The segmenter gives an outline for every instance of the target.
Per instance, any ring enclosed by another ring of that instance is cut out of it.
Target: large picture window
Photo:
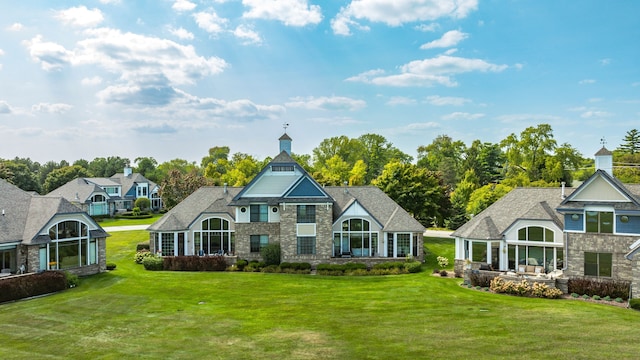
[[[551,229],[535,226],[531,226],[529,227],[525,227],[518,230],[518,241],[526,241],[549,242],[554,242],[554,233]]]
[[[206,219],[201,222],[201,231],[194,231],[194,244],[196,254],[202,255],[225,254],[231,254],[235,253],[235,240],[234,233],[230,228],[230,224],[228,220],[214,217]]]
[[[307,237],[297,237],[297,254],[302,255],[315,254],[316,252],[316,237],[314,236],[312,236]]]
[[[606,253],[584,252],[584,275],[604,277],[612,277],[612,253]]]
[[[97,240],[89,238],[89,233],[87,224],[74,220],[68,220],[56,224],[49,228],[49,236],[51,241],[45,249],[48,254],[44,256],[45,261],[40,264],[40,269],[67,269],[95,264],[97,263]]]
[[[613,233],[613,212],[586,211],[586,232],[597,233]]]
[[[369,220],[358,218],[348,219],[342,222],[342,232],[334,234],[334,256],[338,256],[342,254],[349,254],[354,257],[364,257],[375,256],[378,252],[378,232],[372,231]]]

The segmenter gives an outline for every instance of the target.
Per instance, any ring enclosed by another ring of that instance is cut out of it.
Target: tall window
[[[599,233],[613,233],[613,212],[586,211],[586,232]]]
[[[261,248],[262,248],[268,244],[268,235],[251,235],[250,238],[250,252],[253,253],[259,253]]]
[[[230,228],[230,223],[226,219],[218,218],[210,218],[202,221],[201,224],[201,231],[195,231],[194,236],[195,250],[196,254],[218,254],[223,253],[230,254],[235,252],[235,241],[234,232]]]
[[[612,277],[612,253],[604,253],[584,252],[584,275],[607,277]]]
[[[174,241],[174,234],[172,233],[162,233],[161,240],[161,254],[164,256],[174,256],[175,254]]]
[[[261,204],[259,205],[250,205],[250,222],[267,222],[268,220],[268,206],[265,204]]]
[[[342,222],[342,232],[334,234],[334,255],[338,255],[341,253],[349,253],[355,257],[373,256],[378,251],[377,247],[378,243],[378,233],[371,230],[369,221],[364,219],[355,218],[353,219],[349,219]],[[338,238],[338,234],[340,237],[340,249],[337,248]]]
[[[297,237],[297,254],[301,255],[308,254],[315,254],[316,252],[316,237],[314,236],[310,236],[308,237]]]
[[[83,266],[91,265],[97,263],[97,240],[89,238],[88,226],[81,222],[74,220],[68,220],[53,225],[49,230],[49,236],[51,240],[48,246],[43,248],[43,251],[48,252],[48,256],[45,254],[41,259],[40,269],[66,269]]]
[[[316,210],[315,205],[298,205],[297,208],[297,223],[315,223],[316,221]]]

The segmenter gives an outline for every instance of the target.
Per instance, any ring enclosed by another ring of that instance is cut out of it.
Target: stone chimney
[[[612,152],[607,149],[603,146],[595,155],[595,167],[596,171],[598,170],[602,170],[606,172],[613,177],[613,156]]]
[[[291,154],[291,146],[292,140],[285,132],[279,139],[280,153],[285,150],[290,156]]]

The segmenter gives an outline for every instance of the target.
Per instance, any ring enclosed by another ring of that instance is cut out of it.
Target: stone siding
[[[86,276],[106,271],[106,238],[97,238],[98,252],[98,263],[91,265],[72,268],[64,269],[64,270],[79,276]],[[26,249],[26,271],[31,273],[40,271],[40,258],[39,253],[40,245],[31,246],[21,245],[22,249]]]
[[[632,262],[626,259],[625,255],[629,250],[629,246],[637,240],[637,237],[595,233],[567,233],[567,254],[564,255],[567,260],[567,268],[564,272],[565,276],[570,277],[584,277],[584,252],[608,253],[612,253],[612,275],[611,279],[617,280],[632,281]]]
[[[332,205],[319,204],[315,206],[316,216],[316,254],[309,254],[299,255],[297,248],[297,205],[292,205],[286,206],[281,212],[281,223],[280,221],[282,262],[307,262],[314,264],[326,262],[331,258],[333,239],[332,230],[333,214]]]
[[[640,298],[640,255],[636,254],[632,262],[632,268],[633,278],[631,286],[632,293],[631,297],[634,298]]]
[[[261,260],[261,255],[258,253],[250,253],[250,235],[269,235],[269,243],[280,242],[280,223],[255,222],[253,223],[235,223],[235,253],[240,259],[253,260]]]

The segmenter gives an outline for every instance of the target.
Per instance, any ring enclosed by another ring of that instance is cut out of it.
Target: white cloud
[[[186,0],[176,0],[172,6],[173,9],[179,12],[188,11],[190,11],[194,9],[197,5],[194,3],[190,1]]]
[[[206,12],[199,12],[193,15],[195,19],[197,25],[202,29],[212,34],[217,34],[224,31],[228,20],[224,18],[219,17],[214,10],[211,9]]]
[[[430,86],[441,85],[450,87],[457,86],[457,82],[453,79],[453,75],[468,72],[500,72],[508,67],[505,65],[500,65],[492,64],[480,59],[472,59],[442,55],[437,57],[428,59],[412,61],[400,67],[401,74],[384,76],[383,72],[379,70],[369,71],[347,79],[347,81],[356,81],[378,85],[395,86],[401,87],[410,86]]]
[[[120,0],[98,0],[101,2],[99,3],[106,4],[118,4],[122,1]]]
[[[468,34],[462,32],[458,30],[452,30],[445,33],[441,38],[422,45],[420,49],[442,48],[451,47],[457,45],[459,42],[468,38]]]
[[[416,100],[411,98],[398,96],[394,96],[396,97],[391,97],[387,103],[387,105],[395,106],[398,105],[408,105],[415,104]]]
[[[7,27],[7,30],[11,31],[16,32],[20,31],[24,29],[24,27],[21,23],[17,23],[17,22]]]
[[[581,85],[590,84],[596,83],[596,80],[592,79],[585,79],[581,80],[577,83]]]
[[[422,24],[415,26],[415,29],[419,31],[426,32],[433,32],[437,31],[440,27],[440,25],[439,24],[434,22],[427,25],[426,24]]]
[[[194,34],[181,27],[177,29],[169,27],[169,31],[170,33],[180,39],[185,40],[190,40],[194,39]]]
[[[5,54],[3,50],[1,48],[0,50],[0,56],[3,56]]]
[[[33,61],[39,62],[42,68],[47,71],[60,70],[64,65],[68,64],[72,53],[68,51],[61,45],[51,42],[44,42],[41,35],[39,35],[28,41],[24,41],[23,43],[27,48]]]
[[[586,111],[581,114],[580,117],[585,118],[596,118],[611,117],[613,114],[610,113],[605,111],[591,110],[590,111]]]
[[[13,112],[13,111],[10,105],[5,101],[0,100],[0,114],[9,114]]]
[[[433,96],[428,96],[426,99],[429,104],[437,106],[461,106],[467,103],[470,103],[472,100],[460,97],[443,97],[436,95]]]
[[[317,110],[347,110],[352,111],[361,109],[366,107],[366,102],[362,100],[359,100],[346,97],[333,96],[331,97],[317,97],[300,98],[302,97],[295,98],[285,104],[288,107],[301,108]]]
[[[242,40],[243,40],[243,44],[258,44],[262,43],[262,39],[259,34],[247,25],[239,25],[233,32],[234,36]]]
[[[50,113],[57,114],[62,114],[70,110],[73,106],[68,104],[60,103],[40,103],[32,106],[32,112]]]
[[[279,21],[288,26],[304,26],[312,24],[317,24],[321,22],[323,17],[320,6],[316,5],[309,5],[307,0],[242,0],[243,5],[250,9],[243,13],[243,17],[247,18],[275,20]]]
[[[420,21],[431,21],[446,17],[457,19],[465,18],[471,12],[476,10],[478,6],[478,0],[395,0],[392,2],[381,0],[354,0],[342,9],[331,22],[334,33],[341,35],[351,35],[350,26],[359,25],[359,21],[379,22],[391,26],[399,26],[406,23]]]
[[[84,78],[81,80],[81,84],[85,86],[92,86],[101,84],[103,80],[102,78],[98,76],[93,76],[95,77],[88,78]]]
[[[485,116],[485,114],[479,113],[456,112],[450,114],[442,116],[443,121],[444,120],[475,120],[481,118]]]
[[[503,115],[496,118],[503,123],[516,123],[514,122],[534,123],[551,122],[564,120],[561,117],[553,115],[539,114],[521,113],[523,114],[511,114]]]
[[[601,65],[605,66],[610,64],[612,60],[609,58],[603,58],[598,61]]]
[[[74,7],[64,10],[58,11],[55,13],[55,17],[65,24],[68,25],[80,27],[93,27],[101,23],[104,19],[102,13],[99,9],[94,9],[90,10],[83,6]]]

